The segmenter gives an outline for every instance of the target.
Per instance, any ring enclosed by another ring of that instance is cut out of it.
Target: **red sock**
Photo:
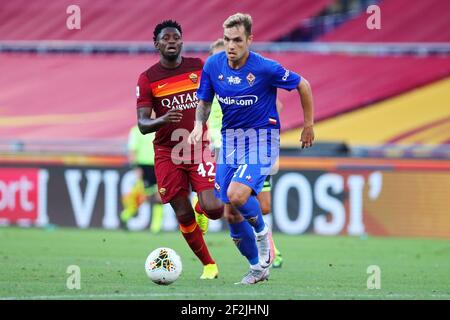
[[[197,256],[199,258],[203,265],[212,264],[216,264],[210,255],[201,231],[196,222],[195,222],[190,225],[186,226],[180,225],[180,229],[183,236],[191,249]]]

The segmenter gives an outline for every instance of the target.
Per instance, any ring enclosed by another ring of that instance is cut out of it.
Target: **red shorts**
[[[214,189],[215,171],[215,164],[213,155],[206,158],[202,157],[202,160],[195,163],[176,163],[167,149],[163,149],[155,146],[155,171],[159,194],[163,203],[167,203],[178,197],[189,196],[191,190],[198,193],[210,189]]]

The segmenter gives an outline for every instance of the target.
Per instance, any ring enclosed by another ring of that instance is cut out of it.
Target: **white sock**
[[[273,218],[271,213],[269,213],[264,215],[263,214],[263,219],[266,224],[267,226],[268,224],[269,229],[271,229],[272,231]]]
[[[263,269],[259,263],[258,263],[254,265],[250,265],[250,268],[253,270],[261,270]]]
[[[258,236],[258,237],[266,235],[269,230],[269,228],[267,224],[265,222],[265,225],[262,231],[258,232],[255,232],[256,236]]]

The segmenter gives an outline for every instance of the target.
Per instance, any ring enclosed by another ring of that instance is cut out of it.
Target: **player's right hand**
[[[192,144],[196,144],[202,141],[203,130],[203,126],[200,124],[196,124],[194,127],[193,131],[191,133],[188,138],[188,142]]]
[[[301,134],[300,140],[302,149],[305,148],[312,147],[314,139],[314,133],[313,126],[311,125],[304,127],[304,128]]]
[[[162,116],[164,122],[169,123],[176,123],[180,122],[183,116],[182,112],[180,110],[172,109]]]

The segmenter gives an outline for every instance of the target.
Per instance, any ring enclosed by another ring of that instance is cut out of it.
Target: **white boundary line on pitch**
[[[58,295],[26,296],[4,297],[0,297],[0,300],[48,300],[53,299],[57,300],[62,299],[92,299],[115,298],[136,298],[141,297],[145,298],[168,297],[185,297],[196,296],[198,301],[198,294],[190,293],[125,293],[121,294],[102,294]],[[281,296],[288,297],[292,299],[301,298],[307,298],[331,296],[337,299],[342,298],[362,298],[385,299],[395,299],[408,298],[413,299],[418,297],[418,295],[410,294],[324,294],[316,293],[306,294],[296,293],[292,294],[284,293],[285,294],[280,293],[276,296]],[[242,292],[238,293],[208,293],[204,295],[224,297],[225,296],[266,296],[268,293],[260,293],[250,292],[246,293]],[[450,299],[450,294],[432,294],[424,297],[435,298],[446,298]]]

